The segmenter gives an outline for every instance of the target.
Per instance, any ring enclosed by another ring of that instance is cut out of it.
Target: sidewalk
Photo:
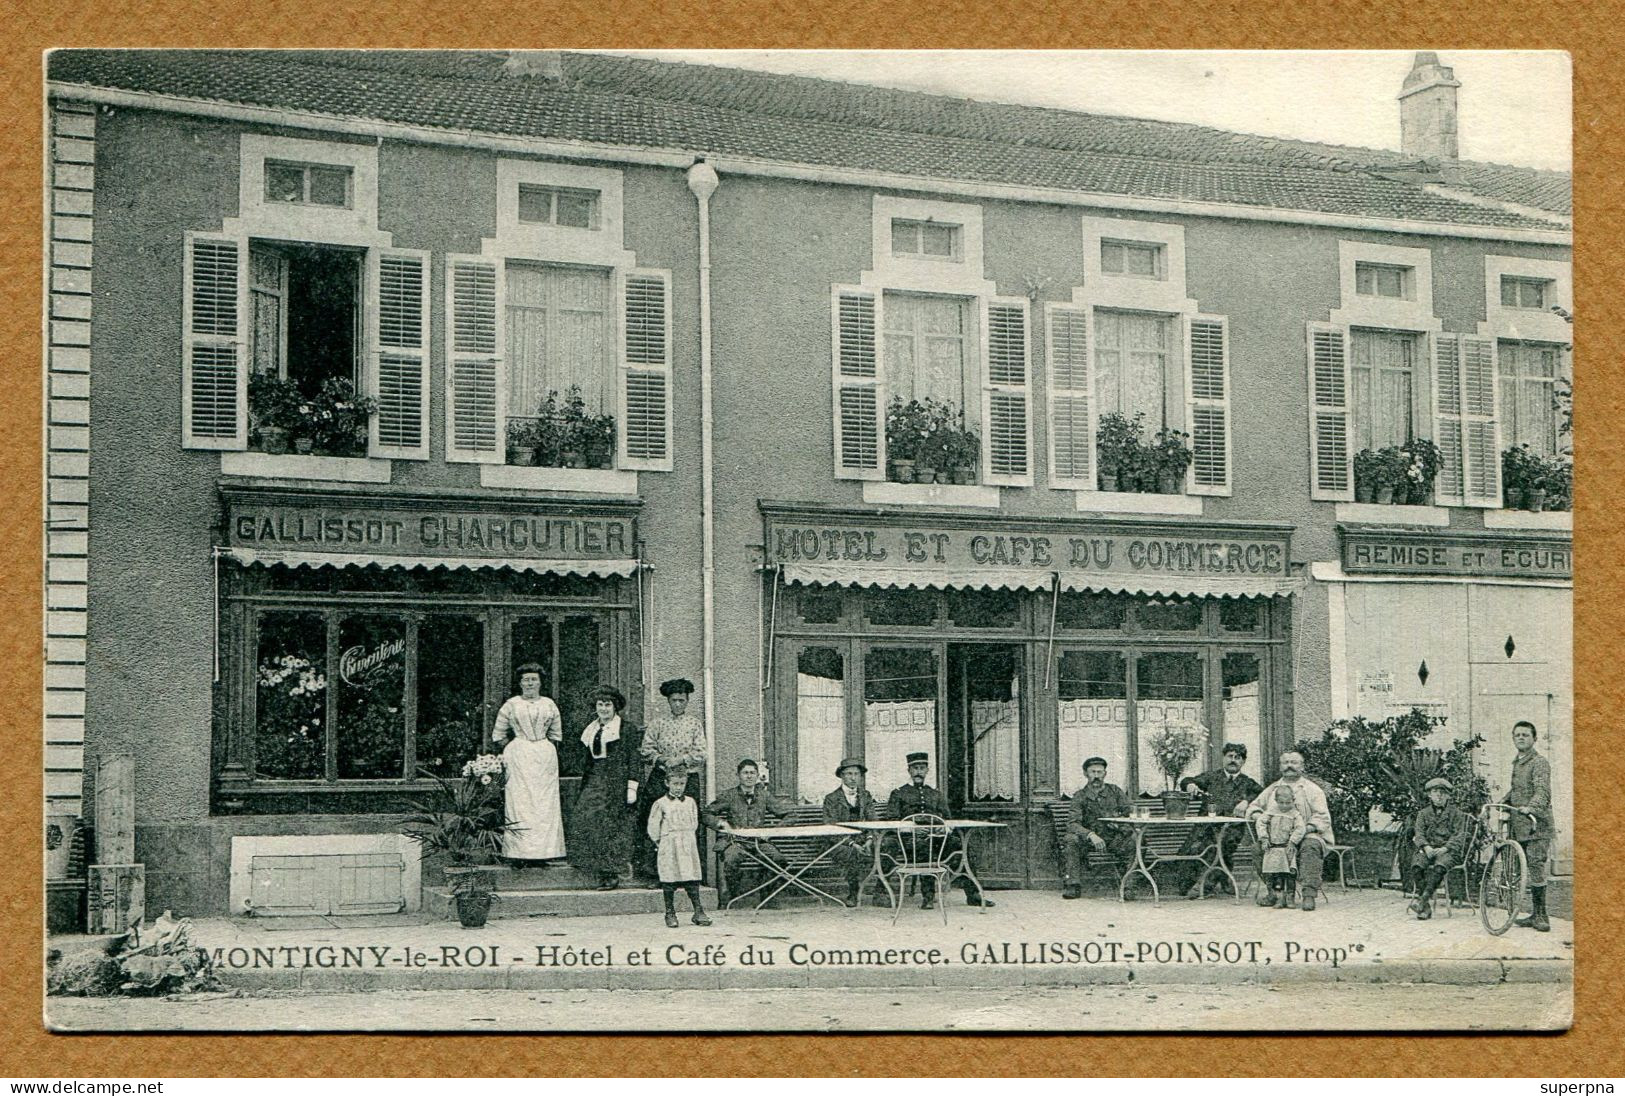
[[[894,928],[889,909],[801,908],[755,912],[714,911],[710,929],[691,926],[684,911],[680,929],[666,929],[659,915],[559,918],[542,916],[495,920],[479,931],[420,916],[337,918],[204,919],[193,922],[192,941],[216,954],[224,982],[237,988],[334,992],[398,989],[720,989],[925,986],[978,987],[1163,984],[1378,983],[1493,984],[1572,981],[1573,922],[1556,920],[1548,935],[1517,928],[1498,938],[1485,933],[1473,908],[1418,923],[1397,892],[1333,889],[1318,911],[1260,909],[1249,898],[1120,903],[1104,896],[1064,902],[1056,892],[992,891],[998,907],[983,913],[951,895],[944,926],[942,913],[906,904]],[[86,938],[64,937],[50,943],[69,950]]]

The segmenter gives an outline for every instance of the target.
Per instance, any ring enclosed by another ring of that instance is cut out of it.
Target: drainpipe
[[[715,795],[715,747],[716,733],[714,691],[715,630],[714,625],[714,508],[712,369],[712,344],[710,300],[710,233],[709,200],[721,184],[716,171],[701,158],[687,170],[687,185],[698,201],[700,344],[701,374],[702,548],[703,715],[707,732],[706,785],[707,802]]]

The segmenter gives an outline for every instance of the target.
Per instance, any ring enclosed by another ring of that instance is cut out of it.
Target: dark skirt
[[[601,762],[592,765],[586,775],[567,828],[567,853],[570,864],[582,872],[617,875],[629,865],[633,850],[633,824],[636,813],[635,807],[626,803],[627,782],[622,765]]]

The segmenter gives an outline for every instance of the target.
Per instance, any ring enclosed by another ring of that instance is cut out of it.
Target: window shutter
[[[1456,334],[1442,333],[1434,336],[1434,424],[1433,439],[1441,452],[1441,463],[1435,486],[1436,497],[1440,502],[1462,504],[1465,478],[1465,452],[1463,446],[1461,351],[1459,338]]]
[[[503,308],[503,262],[476,256],[446,256],[446,295],[447,337],[445,409],[446,460],[456,462],[503,463],[506,456]]]
[[[834,291],[833,325],[834,441],[834,465],[837,478],[876,480],[885,479],[885,441],[883,431],[884,375],[877,342],[881,303],[878,292],[862,289],[837,287]]]
[[[1311,497],[1318,500],[1352,501],[1354,497],[1352,477],[1350,386],[1346,328],[1311,322],[1308,326],[1308,382],[1310,401]]]
[[[1186,335],[1187,373],[1187,412],[1193,457],[1189,478],[1188,492],[1199,495],[1230,495],[1232,473],[1227,319],[1221,316],[1195,315],[1188,317]]]
[[[1498,417],[1496,364],[1493,339],[1461,334],[1462,411],[1465,491],[1465,505],[1499,509],[1503,503],[1500,476],[1500,435]]]
[[[371,396],[379,402],[372,429],[372,452],[378,456],[426,460],[428,456],[428,353],[429,321],[426,309],[430,262],[426,252],[390,250],[370,251],[373,329],[371,333]]]
[[[247,287],[247,241],[209,234],[187,233],[185,240],[183,301],[183,445],[189,449],[244,450],[248,443],[246,343]]]
[[[622,344],[620,400],[620,464],[621,468],[660,471],[672,471],[672,384],[670,314],[670,280],[668,271],[627,271],[622,281]]]
[[[1029,413],[1028,312],[1026,299],[1005,298],[988,301],[983,427],[984,484],[1031,485],[1032,478]]]
[[[1047,339],[1049,375],[1050,447],[1050,481],[1052,486],[1088,490],[1096,490],[1095,461],[1095,413],[1092,369],[1088,343],[1090,310],[1051,304],[1047,309],[1048,328]]]

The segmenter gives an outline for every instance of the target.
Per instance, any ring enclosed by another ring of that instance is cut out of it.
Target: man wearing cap
[[[648,886],[659,887],[656,865],[657,847],[646,836],[648,817],[655,803],[667,794],[667,774],[673,772],[686,773],[685,795],[698,803],[703,797],[702,775],[706,757],[706,737],[704,725],[698,716],[688,710],[689,701],[695,687],[687,678],[675,678],[661,684],[660,693],[666,700],[668,712],[654,717],[646,728],[641,749],[642,775],[639,785],[637,834],[639,839],[638,867]]]
[[[1066,874],[1063,899],[1081,898],[1085,855],[1091,850],[1104,852],[1115,862],[1120,876],[1126,872],[1134,859],[1134,838],[1126,828],[1100,820],[1109,817],[1127,817],[1130,813],[1130,802],[1120,787],[1105,782],[1108,764],[1104,757],[1092,756],[1082,763],[1087,783],[1073,794],[1070,804],[1064,851]]]
[[[838,824],[853,821],[875,821],[875,801],[864,785],[867,769],[858,758],[845,758],[838,764],[836,774],[841,783],[823,799],[823,818],[827,823]],[[848,889],[846,905],[857,906],[859,899],[859,889],[865,873],[872,861],[872,851],[867,841],[843,845],[833,857],[847,881]]]
[[[893,790],[888,799],[888,807],[893,819],[902,820],[918,814],[927,814],[946,819],[951,815],[945,795],[925,782],[929,768],[929,755],[923,751],[906,755],[909,782]],[[992,908],[996,903],[985,898],[970,878],[962,873],[957,880],[964,890],[967,904]],[[935,908],[936,897],[935,880],[928,878],[921,878],[922,909]],[[950,833],[944,847],[944,859],[966,856],[958,835]]]
[[[1429,803],[1418,812],[1413,827],[1412,842],[1415,847],[1413,869],[1419,873],[1416,899],[1409,906],[1419,920],[1426,920],[1432,917],[1431,899],[1436,889],[1451,868],[1461,863],[1468,836],[1468,816],[1449,800],[1454,786],[1445,777],[1435,777],[1426,783],[1425,790]]]
[[[730,830],[767,827],[787,815],[788,809],[766,786],[758,783],[759,767],[754,759],[744,758],[736,765],[737,785],[722,793],[702,811],[702,825],[718,833],[723,877],[729,897],[736,897],[750,888],[743,885],[746,876],[759,869],[742,845],[726,837]],[[783,863],[783,855],[769,842],[756,842],[754,851],[770,860]]]
[[[1262,785],[1241,770],[1249,753],[1245,744],[1231,742],[1222,747],[1220,767],[1180,780],[1181,791],[1194,788],[1204,796],[1212,814],[1243,817],[1249,805],[1262,791]],[[1230,863],[1245,831],[1245,827],[1233,825],[1224,828],[1223,853],[1225,863]],[[1208,845],[1212,832],[1197,826],[1180,851],[1186,855],[1200,854]],[[1185,866],[1186,897],[1195,899],[1202,896],[1197,884],[1204,869],[1201,864],[1193,862]],[[1210,887],[1227,888],[1228,884],[1223,878],[1211,877]]]

